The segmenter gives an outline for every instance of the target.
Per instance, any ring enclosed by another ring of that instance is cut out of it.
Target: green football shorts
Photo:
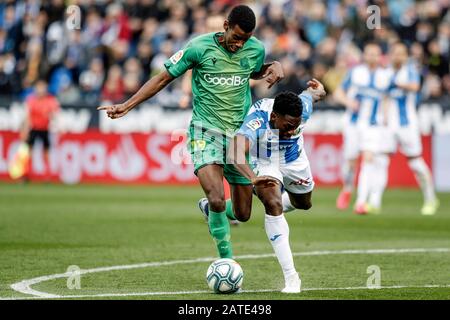
[[[190,124],[188,135],[188,149],[191,155],[195,170],[194,173],[197,175],[198,170],[207,165],[212,164],[217,164],[223,166],[224,170],[224,175],[229,184],[248,185],[252,183],[237,171],[233,164],[226,164],[226,152],[229,141],[232,138],[223,133],[209,129],[196,127]]]

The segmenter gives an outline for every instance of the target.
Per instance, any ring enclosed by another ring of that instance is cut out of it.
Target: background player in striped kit
[[[345,163],[343,167],[344,186],[337,199],[337,208],[346,209],[350,203],[357,160],[361,152],[362,154],[361,170],[358,179],[358,194],[355,206],[355,214],[366,214],[368,210],[367,203],[376,200],[368,198],[376,197],[377,192],[385,182],[376,176],[377,166],[384,166],[383,157],[377,157],[383,151],[382,128],[384,121],[384,116],[382,104],[389,85],[388,71],[380,67],[381,57],[381,47],[375,43],[367,43],[364,48],[364,63],[352,68],[347,75],[341,87],[334,92],[336,100],[347,107],[347,113],[346,124],[344,128],[344,153]]]
[[[422,156],[422,149],[417,112],[418,94],[420,87],[420,79],[419,72],[411,61],[409,61],[408,53],[408,49],[404,43],[396,43],[391,46],[390,53],[391,65],[389,69],[392,74],[392,80],[389,92],[389,107],[387,111],[388,119],[388,134],[384,139],[386,142],[386,149],[388,153],[394,153],[399,145],[401,153],[407,157],[409,166],[414,173],[423,193],[424,200],[424,204],[421,211],[422,215],[433,215],[439,206],[439,202],[434,191],[433,181],[431,173]],[[378,174],[386,182],[388,169],[389,159],[388,155],[382,155],[384,167],[381,167]],[[380,202],[373,204],[375,212],[379,210],[381,203],[381,195],[380,196]],[[382,186],[382,193],[387,183]]]

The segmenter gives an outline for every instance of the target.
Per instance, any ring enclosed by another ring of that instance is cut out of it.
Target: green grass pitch
[[[287,214],[290,230],[292,252],[299,253],[293,258],[302,278],[303,293],[285,296],[278,291],[284,286],[281,270],[274,256],[263,256],[273,253],[264,231],[263,208],[255,198],[251,221],[232,228],[234,252],[244,271],[244,292],[232,295],[217,295],[209,292],[205,279],[206,270],[211,260],[192,260],[216,256],[215,246],[197,206],[197,201],[202,195],[200,187],[118,186],[80,185],[70,186],[46,184],[15,185],[2,183],[0,187],[0,298],[20,298],[32,296],[13,290],[10,285],[24,280],[64,273],[74,264],[84,270],[104,267],[125,266],[83,274],[80,279],[80,289],[68,289],[66,277],[50,277],[32,284],[28,287],[39,292],[63,296],[77,296],[81,299],[355,299],[450,299],[450,194],[439,194],[441,207],[435,216],[420,216],[422,197],[420,191],[411,189],[388,190],[385,195],[383,213],[375,216],[357,216],[349,212],[338,212],[334,205],[338,189],[317,188],[313,197],[313,208],[308,212],[296,211]],[[367,272],[369,266],[379,266],[381,278],[381,289],[369,289],[365,286],[371,274]],[[399,249],[394,251],[366,252],[374,249]],[[128,266],[156,261],[154,265]],[[355,252],[346,252],[341,250],[360,250]],[[422,251],[409,250],[419,248],[426,249]]]

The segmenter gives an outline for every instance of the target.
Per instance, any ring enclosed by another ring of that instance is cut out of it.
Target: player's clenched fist
[[[326,92],[322,83],[317,80],[318,79],[313,78],[313,79],[308,81],[307,84],[308,85],[307,92],[309,92],[312,96],[314,100],[315,101],[316,101],[320,100],[326,96]]]

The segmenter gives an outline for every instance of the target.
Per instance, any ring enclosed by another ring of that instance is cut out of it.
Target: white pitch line
[[[63,295],[52,297],[32,296],[34,297],[16,297],[0,298],[0,300],[26,300],[49,299],[63,299],[86,298],[124,297],[139,296],[165,296],[191,294],[214,294],[210,291],[206,290],[198,290],[194,291],[186,291],[164,292],[152,292],[130,293],[112,293],[98,294],[76,295]],[[329,291],[348,290],[346,291],[355,290],[367,290],[400,289],[444,288],[450,288],[450,284],[445,285],[410,285],[412,286],[404,285],[382,286],[379,288],[370,288],[362,286],[358,287],[346,287],[324,288],[303,288],[301,292],[314,291]],[[255,293],[276,292],[280,292],[280,289],[257,289],[255,290],[242,290],[242,293]]]
[[[450,248],[406,248],[404,249],[368,249],[340,250],[330,251],[332,250],[319,251],[301,252],[293,253],[294,256],[308,256],[331,255],[358,254],[391,254],[414,253],[441,253],[450,252]],[[83,269],[79,271],[78,275],[101,272],[106,272],[120,270],[125,270],[141,268],[167,266],[181,264],[189,264],[203,262],[209,262],[218,258],[216,257],[205,257],[195,259],[166,261],[114,266],[88,269]],[[71,297],[57,295],[32,289],[31,286],[40,283],[51,280],[62,278],[66,278],[72,276],[73,272],[65,272],[67,273],[56,274],[27,279],[10,285],[11,288],[16,291],[25,294],[32,295],[39,298],[60,298]],[[253,254],[251,255],[243,255],[234,257],[236,260],[255,259],[260,259],[264,258],[275,257],[275,254]]]

